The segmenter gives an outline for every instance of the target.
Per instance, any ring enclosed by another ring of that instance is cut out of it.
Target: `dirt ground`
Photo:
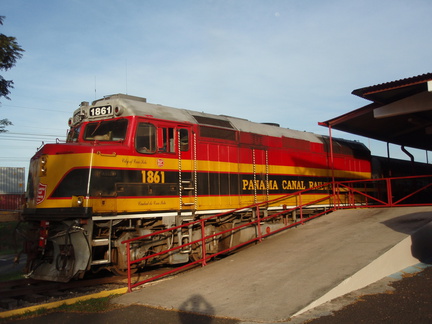
[[[322,317],[309,321],[308,324],[362,323],[432,323],[432,267],[429,267],[424,270],[412,276],[396,281],[391,284],[396,290],[385,293],[363,296],[354,303],[347,306],[331,315]]]

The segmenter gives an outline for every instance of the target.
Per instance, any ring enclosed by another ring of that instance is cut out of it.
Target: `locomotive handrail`
[[[413,198],[418,194],[425,191],[432,186],[432,175],[419,175],[417,176],[395,177],[347,181],[335,182],[336,194],[340,196],[340,188],[344,188],[350,192],[351,197],[356,194],[368,199],[363,204],[364,207],[392,207],[415,206],[427,206],[432,204],[427,200],[422,202],[417,199],[415,202],[406,202],[409,198]],[[395,200],[395,192],[400,193],[400,190],[395,190],[396,182],[401,181],[408,181],[407,185],[416,185],[415,181],[423,181],[428,181],[423,184],[420,183],[417,187],[408,191],[409,187],[405,188],[406,193]],[[366,191],[362,191],[353,187],[354,184],[369,184],[367,183],[375,185],[370,187],[371,194]],[[381,193],[383,197],[375,196],[372,195],[373,193],[378,194],[379,182],[383,183],[384,192]],[[345,206],[338,206],[338,208],[351,208],[355,207],[352,203]],[[342,199],[338,198],[338,202]]]
[[[318,186],[269,200],[234,209],[187,223],[157,231],[152,233],[122,241],[122,244],[126,244],[128,271],[128,292],[134,288],[147,282],[155,280],[166,275],[181,271],[192,266],[200,263],[204,267],[210,259],[256,241],[261,241],[263,238],[281,231],[287,228],[302,224],[306,221],[319,216],[330,211],[330,208],[324,211],[306,218],[303,217],[303,209],[308,206],[316,204],[322,201],[329,200],[333,194],[328,194],[321,198],[304,204],[300,204],[291,208],[285,208],[280,212],[261,218],[260,207],[267,206],[278,202],[282,202],[287,199],[295,197],[299,197],[309,191],[316,190],[322,188],[330,188],[331,183],[325,183]],[[200,259],[193,261],[164,273],[133,284],[131,282],[131,266],[157,256],[179,250],[197,243],[201,243],[202,255]],[[201,238],[196,240],[185,243],[160,252],[153,253],[131,261],[130,249],[133,242],[142,241],[151,237],[163,234],[167,232],[173,232],[182,228],[196,225],[200,223],[201,231]],[[209,255],[206,252],[206,241],[230,232],[234,232],[243,228],[255,225],[257,226],[257,233],[256,237],[236,245]],[[226,230],[208,235],[205,235],[205,223],[210,220],[228,215],[245,210],[256,211],[256,218],[250,222],[244,223]],[[274,231],[261,232],[261,222],[291,213],[296,210],[300,210],[300,219]]]
[[[180,228],[196,224],[202,221],[206,221],[217,218],[222,217],[226,215],[230,215],[237,212],[247,210],[251,210],[254,208],[275,203],[299,195],[308,191],[314,190],[331,185],[333,183],[329,182],[330,183],[325,183],[318,186],[307,189],[302,190],[295,193],[290,193],[274,199],[257,203],[251,204],[247,206],[241,207],[223,212],[218,214],[214,215],[184,224],[173,227],[168,228],[161,230],[148,234],[143,235],[139,237],[132,238],[121,242],[123,244],[129,243],[135,241],[141,240],[148,237],[153,236],[159,235],[166,232],[176,230]],[[300,208],[309,205],[307,204],[303,205],[300,205],[291,209],[286,210],[285,212],[294,209]],[[316,203],[315,201],[312,203]]]
[[[116,152],[108,153],[102,153],[99,151],[97,151],[96,154],[101,156],[110,157],[116,157],[117,155],[117,153]]]
[[[412,204],[402,202],[431,187],[432,181],[428,181],[406,195],[395,200],[393,187],[396,181],[421,181],[432,177],[431,175],[421,176],[398,177],[386,178],[328,182],[318,186],[282,196],[271,200],[253,204],[200,219],[187,223],[123,241],[126,245],[128,269],[128,291],[132,291],[132,288],[199,264],[205,266],[209,260],[219,255],[224,254],[254,242],[259,242],[266,237],[289,228],[303,224],[307,221],[338,209],[351,208],[410,206],[418,206],[431,205],[431,201]],[[195,244],[200,244],[201,252],[201,257],[197,260],[192,261],[181,266],[150,278],[131,284],[131,266],[161,255],[170,253],[189,247]],[[201,238],[133,260],[131,260],[131,244],[168,232],[173,232],[189,226],[201,226]],[[249,226],[256,226],[257,230],[255,237],[215,253],[207,254],[206,247],[207,242],[228,233],[233,233]],[[255,212],[255,217],[250,221],[219,232],[205,235],[205,226],[207,222],[217,218],[227,216],[246,209]],[[262,233],[261,225],[266,221],[279,217],[283,217],[297,211],[300,213],[300,218],[290,223],[285,222],[283,226],[272,231],[269,226]],[[298,205],[290,208],[282,205],[282,210],[262,217],[260,208],[267,207],[277,202],[281,204],[285,201],[297,197]],[[321,198],[302,204],[302,196],[313,190],[320,190],[324,192]],[[327,201],[328,205],[322,210],[304,218],[304,211],[309,207]],[[380,184],[384,184],[384,192],[381,192]],[[383,194],[386,199],[379,197]]]

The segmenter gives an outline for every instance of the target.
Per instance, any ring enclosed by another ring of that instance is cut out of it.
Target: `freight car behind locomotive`
[[[60,281],[81,278],[86,272],[107,269],[120,274],[127,269],[125,249],[121,242],[127,239],[189,222],[193,220],[276,198],[301,190],[312,188],[332,180],[361,179],[371,178],[370,152],[362,143],[334,138],[331,160],[329,137],[293,130],[274,125],[255,123],[239,118],[217,115],[147,103],[145,98],[119,94],[96,100],[91,104],[83,102],[69,121],[69,131],[66,143],[46,144],[37,151],[30,163],[26,207],[23,212],[23,218],[30,226],[27,236],[28,272],[33,278]],[[190,228],[187,232],[174,232],[169,235],[156,237],[136,247],[132,252],[137,258],[200,238],[200,229]],[[225,216],[207,225],[205,233],[217,233],[230,226],[248,221],[254,214],[246,210]],[[182,264],[200,253],[199,248],[171,253],[169,257],[152,260],[153,264]],[[320,188],[303,197],[305,203],[324,197],[328,188]],[[255,230],[236,232],[238,242],[248,240]],[[208,253],[216,253],[221,247],[217,236],[207,249]],[[268,213],[286,207],[286,202],[268,205]],[[274,222],[268,226],[277,227],[284,226]],[[287,203],[294,206],[297,202],[293,200]]]
[[[392,195],[393,202],[400,201],[405,204],[432,204],[432,189],[430,188],[432,169],[432,164],[426,163],[416,162],[409,153],[410,160],[405,160],[385,157],[371,156],[372,174],[372,179],[388,179],[384,180],[376,181],[374,185],[374,196],[384,201],[388,199],[387,185],[391,185]],[[422,191],[418,189],[423,188]],[[407,152],[404,148],[403,151]]]

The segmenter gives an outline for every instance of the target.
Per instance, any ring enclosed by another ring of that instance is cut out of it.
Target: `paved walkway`
[[[300,319],[312,311],[307,307],[315,307],[350,291],[358,289],[391,274],[428,258],[430,249],[424,247],[430,244],[432,225],[427,225],[432,219],[432,207],[400,208],[364,209],[338,211],[267,239],[261,243],[237,253],[224,259],[171,278],[147,285],[133,292],[114,299],[115,303],[123,305],[144,305],[168,310],[183,311],[206,315],[231,318],[244,322],[276,322],[287,321],[295,315]]]

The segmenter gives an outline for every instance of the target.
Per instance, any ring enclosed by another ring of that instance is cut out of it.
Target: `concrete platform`
[[[139,289],[114,299],[114,303],[128,305],[143,305],[172,310],[178,310],[238,319],[243,322],[277,322],[286,321],[307,311],[312,308],[352,291],[359,289],[410,266],[426,260],[430,257],[432,242],[432,207],[398,207],[394,208],[363,209],[338,211],[282,233],[224,259],[165,280],[148,284]]]

